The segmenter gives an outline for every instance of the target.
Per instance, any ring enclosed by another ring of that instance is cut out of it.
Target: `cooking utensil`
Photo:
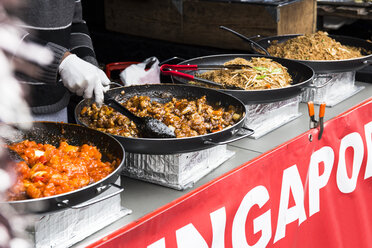
[[[178,70],[188,70],[192,71],[203,70],[207,70],[226,69],[230,69],[234,70],[248,68],[252,68],[252,66],[248,65],[231,64],[227,65],[212,65],[214,64],[208,65],[205,64],[201,65],[177,65],[163,64],[160,68],[161,71],[168,71],[165,69]]]
[[[245,105],[239,100],[232,96],[216,90],[201,87],[186,85],[162,84],[152,84],[150,85],[142,85],[122,87],[109,90],[106,94],[116,99],[120,102],[125,101],[134,96],[149,96],[152,101],[163,103],[171,101],[173,97],[179,99],[195,100],[203,96],[207,96],[207,102],[212,105],[220,105],[226,107],[230,105],[234,106],[241,114],[241,119],[235,124],[220,131],[213,133],[191,137],[181,138],[165,138],[161,139],[151,138],[142,138],[126,137],[115,135],[111,135],[123,144],[127,152],[147,154],[172,154],[196,151],[213,147],[213,146],[226,144],[243,138],[253,134],[253,130],[247,129],[247,133],[243,134],[238,133],[243,127],[246,111]],[[79,124],[88,125],[85,119],[80,115],[81,111],[84,107],[90,106],[91,102],[85,98],[75,107],[75,118]],[[125,95],[120,93],[125,90]]]
[[[334,39],[339,42],[343,45],[358,47],[362,48],[363,57],[341,60],[328,60],[324,61],[318,60],[299,60],[289,59],[289,60],[303,63],[311,67],[318,74],[333,73],[350,71],[359,70],[372,63],[372,43],[366,41],[361,39],[351,37],[334,35],[329,35],[330,38]],[[273,44],[274,41],[280,43],[281,43],[301,35],[302,34],[294,34],[292,35],[274,36],[261,39],[256,42],[266,49]]]
[[[268,103],[291,98],[302,93],[309,85],[313,81],[314,71],[308,66],[298,62],[264,55],[242,54],[223,54],[219,55],[213,55],[189,59],[177,64],[180,65],[197,64],[198,66],[206,64],[209,65],[214,64],[221,65],[228,61],[232,60],[238,57],[248,60],[254,57],[262,57],[269,58],[279,63],[288,69],[288,72],[292,78],[293,81],[291,85],[283,88],[268,89],[262,90],[243,90],[221,89],[220,91],[236,97],[246,104]],[[175,83],[179,83],[188,84],[188,80],[172,76],[172,81]],[[185,71],[189,74],[195,73],[195,71]]]
[[[178,71],[181,70],[185,70],[194,71],[202,69],[206,70],[215,69],[242,69],[244,66],[233,65],[229,66],[219,65],[174,65],[163,64],[165,65],[160,66],[160,71],[161,71],[163,75],[168,75],[182,78],[187,79],[191,81],[196,81],[212,86],[220,88],[241,89],[242,91],[242,88],[232,85],[222,85],[218,83],[192,75],[180,72]]]
[[[134,122],[141,133],[143,137],[152,138],[177,138],[173,130],[172,130],[162,122],[154,118],[150,117],[139,117],[134,114],[118,102],[112,97],[105,95],[104,99],[104,103],[122,114],[126,116]]]
[[[252,49],[256,52],[258,52],[258,54],[262,54],[262,52],[266,53],[264,54],[270,56],[269,52],[262,46],[256,42],[249,38],[241,34],[236,31],[231,29],[224,26],[220,26],[221,29],[228,31],[234,34],[245,41],[249,42],[250,45]],[[257,48],[261,50],[261,52],[256,50],[258,49]]]
[[[11,142],[19,142],[26,139],[45,144],[50,144],[58,147],[61,140],[65,141],[72,145],[79,146],[84,144],[88,144],[96,146],[102,154],[103,161],[111,161],[118,159],[121,161],[115,170],[106,177],[99,181],[77,190],[53,196],[34,199],[30,199],[17,201],[1,202],[0,204],[9,204],[22,213],[42,213],[56,211],[68,208],[81,208],[92,204],[98,201],[102,201],[108,198],[118,194],[123,191],[122,187],[115,184],[122,170],[124,162],[125,154],[123,146],[115,139],[109,135],[80,125],[64,123],[50,122],[33,122],[33,126],[30,130],[26,131],[21,130],[17,131],[16,138]],[[116,192],[88,203],[85,202],[100,194],[112,186],[118,189]]]
[[[308,107],[308,111],[310,119],[310,123],[309,125],[310,129],[319,127],[318,139],[320,140],[322,136],[324,129],[324,117],[325,113],[326,103],[322,103],[319,108],[319,120],[315,120],[314,104],[312,101],[308,101],[310,102],[307,102]]]

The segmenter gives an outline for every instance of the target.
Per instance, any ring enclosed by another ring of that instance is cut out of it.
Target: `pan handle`
[[[304,86],[304,88],[311,88],[315,89],[313,88],[317,89],[322,88],[329,84],[332,81],[333,77],[328,75],[324,75],[326,76],[318,76],[318,78],[328,78],[328,80],[324,83],[321,85],[315,86],[317,85],[312,85]]]
[[[224,26],[220,26],[221,29],[228,31],[236,35],[240,38],[249,43],[252,49],[259,54],[263,54],[259,52],[258,52],[256,48],[257,46],[263,53],[264,51],[265,55],[270,56],[270,54],[266,49],[256,42],[252,40],[252,39],[245,36],[239,33],[234,30],[231,29]]]
[[[81,209],[99,202],[103,201],[119,194],[124,191],[124,189],[123,187],[113,183],[109,183],[108,186],[112,186],[118,188],[119,190],[103,197],[95,200],[94,201],[90,201],[84,204],[80,204],[73,206],[72,207],[69,203],[69,200],[67,199],[63,201],[58,203],[57,206],[62,207],[66,207],[72,209]],[[107,187],[107,185],[104,186],[100,187],[99,187],[96,189],[98,193],[100,192]]]
[[[362,64],[367,65],[372,65],[372,60],[367,60],[362,62],[364,63]]]
[[[205,139],[204,144],[213,145],[222,145],[234,142],[239,140],[245,138],[254,134],[254,130],[244,127],[240,127],[243,129],[249,132],[241,135],[237,134],[238,137],[221,142],[214,142],[210,140],[206,140]]]

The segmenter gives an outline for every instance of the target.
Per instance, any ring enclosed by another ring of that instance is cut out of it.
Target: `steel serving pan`
[[[123,102],[133,96],[138,95],[148,96],[153,100],[163,103],[168,102],[174,97],[179,99],[184,98],[189,100],[193,100],[201,97],[205,95],[208,103],[213,104],[219,103],[223,106],[234,105],[242,114],[242,118],[235,124],[218,132],[193,137],[179,138],[136,138],[113,135],[117,140],[121,142],[127,152],[146,154],[171,154],[189,152],[205,149],[218,145],[229,143],[245,137],[253,133],[252,130],[243,135],[237,134],[244,123],[246,112],[245,106],[241,101],[234,97],[224,93],[211,89],[201,87],[185,85],[165,84],[153,84],[149,85],[143,85],[120,87],[109,90],[106,94],[116,98],[119,102]],[[75,118],[79,124],[88,126],[80,114],[82,108],[91,104],[90,100],[83,100],[75,107]],[[122,91],[126,91],[124,95],[121,94]]]
[[[59,141],[66,141],[71,145],[75,145],[79,146],[85,144],[93,145],[97,147],[102,154],[103,161],[113,161],[113,159],[119,159],[121,162],[113,172],[101,180],[80,189],[66,193],[48,197],[16,201],[4,202],[8,203],[21,213],[42,213],[55,211],[64,209],[68,207],[73,208],[80,208],[108,198],[121,192],[124,189],[115,184],[121,172],[124,163],[125,153],[123,146],[111,136],[99,131],[88,128],[80,125],[74,124],[51,122],[33,122],[33,127],[27,131],[18,131],[12,142],[19,142],[26,139],[32,140],[38,143],[49,144],[59,147]],[[88,205],[84,203],[108,189],[111,185],[120,189],[116,192],[103,198],[94,201],[90,201]]]
[[[316,60],[299,60],[289,59],[289,60],[303,63],[311,67],[317,74],[334,73],[340,72],[353,71],[361,69],[366,66],[370,64],[372,60],[372,43],[366,41],[362,39],[344,36],[333,35],[329,35],[329,37],[334,39],[339,42],[343,45],[358,47],[362,48],[363,57],[341,60],[328,60],[324,61]],[[274,36],[261,39],[256,42],[267,50],[274,40],[281,43],[301,35],[302,34],[291,34],[293,35]]]
[[[191,64],[202,65],[206,64],[211,65],[220,65],[228,61],[240,57],[249,60],[253,57],[262,57],[269,58],[277,62],[286,67],[294,82],[288,87],[275,89],[255,90],[244,90],[222,89],[220,91],[236,97],[246,104],[268,103],[288,99],[293,97],[302,93],[310,83],[312,83],[314,76],[314,71],[308,66],[302,63],[295,61],[262,55],[242,54],[223,54],[219,55],[213,55],[189,59],[178,64],[183,65]],[[189,83],[186,79],[171,76],[174,83]],[[195,71],[184,71],[187,73],[194,75]],[[204,71],[197,71],[199,73]]]

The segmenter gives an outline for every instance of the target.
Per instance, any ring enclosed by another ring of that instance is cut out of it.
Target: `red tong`
[[[240,87],[231,85],[223,85],[206,79],[200,78],[190,74],[179,72],[181,70],[193,71],[202,70],[226,69],[241,69],[247,67],[251,67],[247,65],[173,65],[165,64],[161,66],[160,65],[160,70],[163,75],[169,75],[186,79],[193,81],[196,81],[204,83],[208,85],[215,86],[222,88],[238,89],[243,90]]]

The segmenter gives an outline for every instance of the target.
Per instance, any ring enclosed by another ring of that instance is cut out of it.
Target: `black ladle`
[[[258,47],[261,51],[263,51],[266,55],[270,56],[269,52],[263,47],[256,42],[245,36],[231,29],[224,26],[220,26],[220,28],[230,32],[236,35],[245,41],[249,42],[251,47],[257,52],[262,53],[258,51],[257,50],[254,46]]]
[[[122,114],[126,116],[135,123],[137,127],[140,131],[143,137],[150,138],[177,138],[173,130],[172,130],[162,122],[154,118],[150,117],[139,117],[135,115],[130,111],[113,98],[107,95],[105,95],[104,99],[104,103]]]

